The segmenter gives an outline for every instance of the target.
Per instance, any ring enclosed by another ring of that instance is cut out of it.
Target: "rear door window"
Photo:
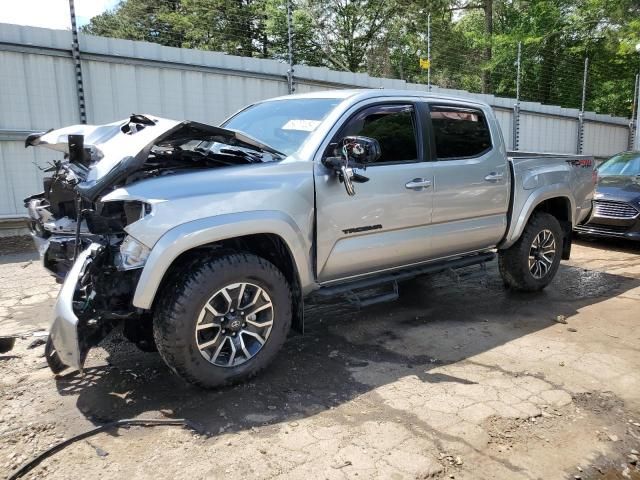
[[[484,114],[481,110],[448,106],[430,105],[430,116],[437,160],[448,160],[481,156],[492,148],[491,134]]]

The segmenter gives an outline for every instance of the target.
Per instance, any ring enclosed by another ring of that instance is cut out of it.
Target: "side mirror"
[[[346,136],[335,147],[340,150],[340,156],[336,157],[328,157],[323,160],[323,164],[327,167],[335,171],[340,181],[344,184],[348,195],[351,196],[355,195],[355,189],[353,183],[365,183],[370,179],[353,171],[354,168],[359,168],[366,169],[366,165],[377,161],[381,155],[381,151],[380,146],[377,140],[372,138],[359,136]]]
[[[363,165],[365,166],[378,160],[381,156],[381,149],[378,141],[373,138],[361,136],[348,136],[343,138],[339,144],[342,149],[342,155],[349,158],[351,160],[356,164]]]

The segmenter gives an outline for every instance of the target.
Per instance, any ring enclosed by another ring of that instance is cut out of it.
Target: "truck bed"
[[[573,218],[566,218],[574,225],[582,223],[588,216],[591,211],[596,178],[595,173],[596,162],[592,156],[571,154],[543,153],[516,151],[508,151],[508,156],[512,182],[511,211],[509,228],[502,247],[508,247],[516,241],[530,214],[535,205],[546,198],[565,197],[569,203],[569,212],[573,212]]]

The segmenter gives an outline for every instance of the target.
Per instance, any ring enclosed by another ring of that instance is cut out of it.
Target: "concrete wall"
[[[126,117],[132,113],[147,113],[177,119],[188,119],[216,124],[248,103],[287,93],[286,75],[288,66],[277,61],[230,56],[221,53],[165,47],[149,43],[80,35],[80,43],[88,123],[105,123]],[[41,189],[42,168],[56,155],[50,151],[24,148],[23,141],[27,133],[79,123],[76,83],[71,51],[71,32],[0,24],[0,219],[24,215],[21,199]],[[520,145],[521,150],[572,153],[576,148],[578,110],[526,102],[521,104]],[[295,66],[296,91],[300,93],[347,87],[425,90],[427,86],[316,67]],[[627,149],[628,119],[586,112],[584,152],[604,156]],[[434,87],[433,92],[463,96],[482,100],[494,106],[508,147],[512,149],[513,107],[516,100]]]

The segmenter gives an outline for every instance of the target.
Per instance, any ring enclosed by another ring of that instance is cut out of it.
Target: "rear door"
[[[429,108],[429,136],[431,140],[431,152],[436,161],[433,162],[433,200],[431,257],[436,258],[494,247],[504,236],[507,226],[510,185],[510,175],[503,143],[497,124],[491,125],[492,117],[479,108],[443,103],[430,103]]]
[[[378,162],[358,171],[370,179],[367,183],[355,183],[356,194],[350,197],[334,174],[319,162],[315,166],[317,225],[317,274],[320,282],[327,282],[409,264],[426,259],[429,254],[429,237],[427,229],[431,221],[432,183],[432,168],[427,159],[424,118],[421,120],[414,102],[384,102],[355,108],[332,139],[324,156],[334,156],[333,146],[342,138],[351,134],[376,138],[380,144],[382,155]]]

